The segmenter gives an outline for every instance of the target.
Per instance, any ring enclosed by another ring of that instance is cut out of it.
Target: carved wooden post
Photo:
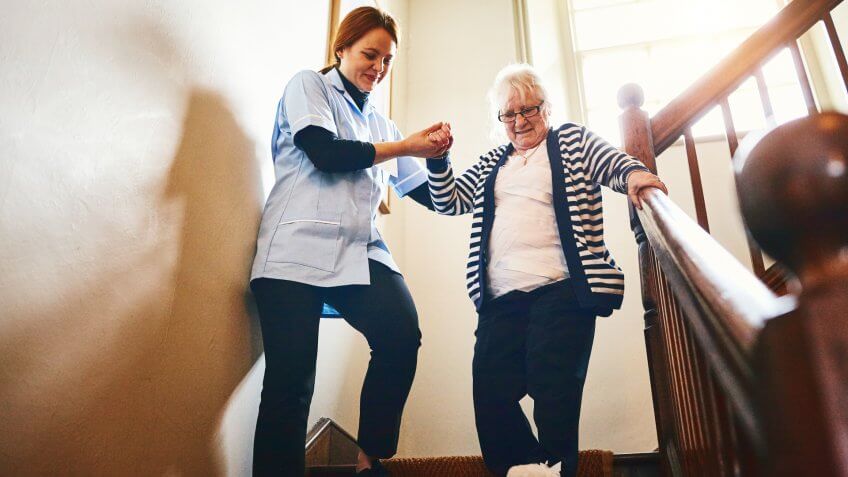
[[[667,358],[665,353],[657,310],[658,293],[657,286],[657,270],[652,250],[634,208],[630,205],[630,219],[638,249],[645,327],[644,331],[658,440],[664,475],[679,475],[671,467],[676,458],[670,459],[668,446],[673,445],[675,432],[672,404],[668,386]],[[656,174],[656,167],[649,114],[640,108],[645,103],[642,88],[635,84],[629,84],[622,87],[618,94],[618,102],[623,111],[620,117],[620,123],[624,151],[640,160]]]
[[[767,322],[755,350],[755,368],[761,394],[759,400],[768,440],[767,475],[784,476],[797,475],[848,476],[848,116],[834,113],[813,115],[784,125],[767,134],[755,146],[738,156],[737,184],[743,216],[754,238],[768,254],[787,265],[801,282],[795,310]]]

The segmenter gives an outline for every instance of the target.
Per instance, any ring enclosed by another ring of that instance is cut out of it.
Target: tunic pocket
[[[339,246],[340,228],[340,216],[328,219],[302,219],[286,220],[279,223],[271,243],[268,261],[282,263],[294,263],[330,272],[335,271],[336,260]]]

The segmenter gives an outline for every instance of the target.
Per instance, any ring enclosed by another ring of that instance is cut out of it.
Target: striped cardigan
[[[604,185],[620,193],[626,193],[628,175],[635,170],[647,170],[638,160],[616,149],[582,126],[567,123],[555,130],[548,130],[547,149],[551,164],[555,215],[566,262],[578,301],[582,308],[594,310],[598,315],[607,316],[621,305],[624,289],[623,273],[607,249],[603,237],[603,214],[600,185]],[[478,311],[486,300],[486,266],[488,262],[488,242],[494,217],[494,186],[498,171],[514,149],[511,144],[498,147],[481,156],[477,162],[459,176],[455,178],[449,160],[431,159],[427,161],[429,187],[435,210],[444,215],[473,214],[466,279],[468,292]]]

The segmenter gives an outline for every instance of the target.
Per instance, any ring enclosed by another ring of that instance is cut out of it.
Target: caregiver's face
[[[396,52],[396,45],[387,31],[382,28],[376,28],[371,30],[350,46],[337,53],[341,60],[339,68],[342,74],[358,88],[364,92],[369,92],[389,74],[391,64]]]
[[[525,150],[535,147],[545,139],[549,125],[548,120],[549,114],[544,106],[543,101],[534,95],[529,95],[522,100],[518,92],[512,91],[506,105],[501,109],[499,118],[502,120],[505,131],[510,141],[517,150]]]

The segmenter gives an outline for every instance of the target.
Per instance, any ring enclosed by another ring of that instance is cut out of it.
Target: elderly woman
[[[604,244],[601,185],[626,194],[639,207],[637,192],[644,187],[666,187],[637,160],[614,148],[581,125],[568,123],[553,128],[549,125],[550,109],[547,92],[538,74],[529,65],[512,65],[499,72],[489,98],[510,142],[485,153],[467,170],[456,178],[446,157],[427,160],[430,192],[436,212],[448,215],[474,213],[466,281],[469,294],[479,312],[473,363],[473,398],[478,436],[485,463],[497,475],[576,475],[579,419],[582,393],[594,336],[596,316],[607,316],[622,303],[624,276]],[[528,393],[534,400],[534,418],[539,432],[536,439],[518,402]],[[434,141],[451,141],[448,126],[432,134]]]

